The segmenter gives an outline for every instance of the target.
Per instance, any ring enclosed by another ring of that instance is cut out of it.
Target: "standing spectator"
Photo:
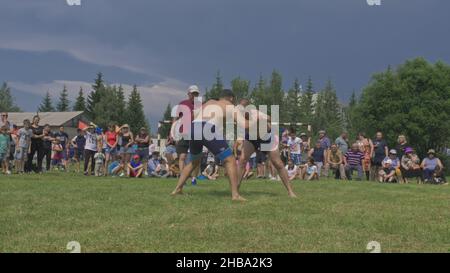
[[[5,126],[7,129],[7,133],[8,133],[13,130],[13,125],[14,124],[7,120],[9,116],[7,112],[2,112],[0,115],[0,128]]]
[[[52,153],[52,162],[53,168],[56,170],[65,168],[63,166],[63,157],[64,150],[63,146],[58,138],[53,138],[51,149]]]
[[[174,117],[173,122],[181,122],[181,124],[187,124],[189,125],[189,128],[185,128],[181,125],[180,130],[181,135],[189,135],[190,128],[191,123],[193,118],[194,104],[195,99],[199,96],[200,92],[198,87],[195,85],[191,85],[188,89],[187,93],[188,99],[181,101],[178,105],[176,113],[176,117]],[[176,147],[176,152],[178,156],[179,160],[179,164],[180,172],[183,170],[189,148],[189,140],[182,138],[177,142]]]
[[[298,166],[301,165],[301,146],[302,142],[301,138],[300,138],[296,136],[296,132],[294,128],[290,128],[289,131],[289,137],[287,143],[289,147],[289,159],[293,161],[294,165]]]
[[[374,149],[373,155],[372,174],[372,180],[376,180],[375,179],[381,168],[383,168],[382,163],[385,157],[387,157],[389,153],[387,152],[389,151],[387,143],[383,137],[383,136],[382,132],[378,131],[376,135],[375,139],[372,141]]]
[[[143,165],[146,166],[149,157],[149,153],[150,137],[148,132],[146,128],[142,127],[136,137],[135,140],[136,146],[137,144],[137,149],[136,154],[138,154],[143,162]]]
[[[65,128],[62,126],[61,125],[58,132],[54,134],[54,137],[59,140],[61,145],[63,148],[62,160],[62,164],[65,170],[68,170],[69,156],[68,154],[69,150],[69,135],[65,132]]]
[[[397,144],[395,148],[397,150],[398,156],[401,159],[405,153],[405,149],[408,147],[408,143],[406,138],[405,135],[399,135],[397,139]]]
[[[429,149],[427,154],[429,155],[425,158],[424,158],[421,164],[421,168],[423,169],[424,182],[428,183],[432,182],[435,176],[439,176],[441,171],[443,170],[443,165],[440,159],[436,157],[435,156],[435,150],[431,149]]]
[[[314,163],[317,168],[317,172],[320,177],[322,173],[322,169],[323,167],[326,176],[328,177],[328,169],[326,159],[327,154],[327,150],[323,147],[322,146],[322,142],[318,139],[314,148],[310,149],[309,156],[310,157],[314,159]]]
[[[304,133],[302,133],[301,132],[300,137],[302,141],[301,146],[301,163],[299,167],[299,176],[302,177],[303,177],[303,172],[305,171],[305,167],[307,164],[309,158],[310,144],[311,138],[306,135],[308,134]]]
[[[338,148],[337,144],[332,144],[330,150],[327,155],[327,162],[329,166],[329,168],[333,171],[335,175],[335,179],[340,179],[345,180],[346,178],[345,174],[344,161],[342,153]]]
[[[319,133],[319,138],[320,146],[327,151],[328,150],[329,150],[331,146],[331,142],[329,138],[326,135],[326,131],[324,130],[320,130]]]
[[[5,174],[10,175],[8,158],[9,157],[10,141],[10,137],[8,133],[8,127],[4,124],[0,129],[0,164],[2,168],[2,172]]]
[[[357,139],[356,143],[357,143],[360,150],[364,155],[363,164],[362,166],[367,180],[371,180],[370,179],[371,161],[373,153],[374,148],[371,139],[367,138],[365,134],[366,133],[360,132]]]
[[[86,141],[85,134],[83,130],[79,129],[77,129],[77,134],[71,141],[74,148],[74,157],[76,165],[76,172],[80,172],[80,165],[82,160],[84,160],[84,152]]]
[[[129,166],[129,164],[131,157],[135,152],[133,147],[134,145],[134,138],[132,132],[131,132],[128,124],[124,124],[120,129],[120,136],[121,142],[120,140],[121,149],[121,153],[123,160],[125,166]]]
[[[26,118],[23,122],[23,128],[19,129],[18,133],[16,134],[18,135],[17,139],[15,155],[16,165],[16,172],[18,173],[22,173],[24,172],[25,164],[27,157],[31,144],[31,137],[33,133],[30,127],[31,127],[31,122],[27,119]]]
[[[351,149],[346,153],[344,158],[344,162],[346,173],[347,178],[352,181],[352,174],[355,169],[358,173],[358,178],[357,180],[361,181],[363,176],[363,168],[362,166],[364,158],[365,157],[363,152],[361,152],[358,144],[354,143],[353,145],[352,143]]]
[[[94,156],[95,163],[95,167],[94,172],[95,176],[97,177],[101,176],[106,175],[105,169],[103,166],[105,165],[105,161],[106,157],[104,153],[99,149],[98,150]]]
[[[401,160],[401,171],[404,183],[409,183],[409,178],[417,178],[419,184],[422,177],[422,172],[420,168],[420,161],[419,157],[415,154],[413,149],[410,147],[406,147],[404,150],[405,154],[403,156]]]
[[[39,125],[40,119],[37,115],[33,117],[32,122],[31,128],[33,133],[32,135],[30,152],[28,155],[27,161],[26,172],[32,172],[33,162],[34,157],[37,153],[37,166],[35,170],[36,172],[41,173],[42,171],[43,149],[43,140],[44,136],[43,127]]]
[[[335,143],[343,155],[345,155],[346,152],[347,154],[348,148],[348,133],[345,131],[344,130],[338,138],[336,138]]]
[[[115,129],[117,125],[113,124],[110,124],[105,134],[105,142],[106,146],[105,153],[105,165],[104,163],[105,169],[104,174],[107,175],[106,169],[109,164],[111,161],[115,161],[115,157],[117,156],[118,152],[118,140],[119,142],[118,136]]]
[[[97,151],[98,147],[98,141],[97,136],[95,133],[95,126],[91,124],[90,126],[85,129],[85,139],[86,139],[84,151],[84,175],[90,175],[94,174],[95,165],[95,161],[94,156]],[[89,164],[90,166],[90,172],[89,169]]]
[[[51,128],[49,124],[45,124],[47,125],[44,125],[43,135],[43,144],[42,148],[43,160],[45,157],[46,162],[45,169],[46,171],[50,171],[51,167],[52,155],[52,147],[54,139],[54,136],[52,132],[51,133]]]

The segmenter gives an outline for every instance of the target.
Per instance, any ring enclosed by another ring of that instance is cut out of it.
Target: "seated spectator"
[[[108,172],[112,177],[119,176],[123,175],[124,165],[121,163],[122,161],[119,155],[115,160],[110,163],[108,167]]]
[[[309,157],[313,158],[316,166],[317,166],[317,170],[320,177],[322,168],[324,168],[325,175],[328,176],[328,166],[326,163],[326,157],[327,151],[323,146],[322,148],[322,143],[321,141],[317,141],[315,147],[309,150]]]
[[[306,179],[305,178],[309,181],[314,180],[319,180],[319,176],[318,167],[315,163],[314,159],[312,158],[311,157],[308,161],[308,162],[305,167],[305,171],[303,174],[302,179]]]
[[[127,177],[139,178],[142,177],[144,169],[144,166],[141,161],[139,155],[135,155],[131,158],[133,159],[128,163],[127,173]]]
[[[359,144],[356,143],[352,144],[351,149],[345,154],[344,159],[344,163],[345,167],[346,175],[349,180],[352,180],[352,174],[355,169],[358,173],[358,177],[357,180],[361,182],[363,175],[363,168],[362,164],[365,157],[364,153],[360,151]]]
[[[208,160],[208,161],[207,165],[202,174],[207,178],[210,180],[215,180],[217,179],[219,175],[218,173],[219,169],[214,160]]]
[[[329,165],[329,168],[334,172],[335,178],[336,179],[340,179],[345,180],[346,178],[345,173],[344,162],[342,153],[338,148],[337,144],[332,144],[329,152],[327,155],[327,161]]]
[[[162,158],[160,159],[160,163],[157,167],[154,173],[156,174],[154,175],[158,177],[167,178],[169,175],[169,166],[166,160]]]
[[[432,149],[430,149],[427,154],[429,155],[422,161],[421,166],[423,170],[424,181],[427,183],[434,182],[436,177],[440,177],[442,173],[443,169],[443,165],[440,159],[436,157],[435,156],[435,151]]]
[[[295,165],[293,160],[288,160],[288,163],[285,168],[286,168],[288,175],[289,181],[293,181],[294,179],[298,177],[298,167]]]
[[[383,169],[385,166],[387,161],[389,160],[391,161],[391,165],[395,170],[396,171],[395,178],[396,181],[400,181],[401,175],[400,164],[400,160],[397,156],[397,152],[394,148],[389,151],[389,155],[383,159],[382,164]]]
[[[401,171],[404,183],[409,183],[408,179],[411,178],[417,178],[418,183],[420,183],[422,178],[422,171],[419,164],[420,164],[420,160],[418,156],[414,153],[414,150],[410,147],[408,147],[404,149],[405,153],[402,158],[401,161]]]
[[[389,159],[385,161],[384,164],[383,168],[380,170],[379,169],[378,177],[378,181],[381,182],[387,182],[392,183],[395,181],[395,177],[396,173],[395,169],[392,165],[392,161],[393,160]]]
[[[156,151],[154,152],[153,152],[152,156],[148,162],[147,167],[148,176],[153,177],[157,177],[156,169],[159,167],[160,163],[159,153]]]
[[[169,177],[178,177],[180,173],[179,165],[178,162],[174,161],[172,165],[169,165]]]

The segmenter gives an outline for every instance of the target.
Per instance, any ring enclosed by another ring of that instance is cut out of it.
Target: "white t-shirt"
[[[295,139],[290,138],[288,139],[288,143],[287,143],[289,147],[291,154],[301,154],[301,146],[302,140],[298,137],[293,138]]]
[[[285,167],[287,171],[288,175],[288,176],[292,176],[296,174],[297,172],[297,167],[295,164],[293,169],[289,169],[289,167],[287,164],[286,167]]]
[[[256,152],[252,153],[254,154],[251,154],[250,158],[256,158]]]
[[[85,148],[87,150],[93,151],[97,151],[97,135],[86,131],[85,136],[86,141]]]

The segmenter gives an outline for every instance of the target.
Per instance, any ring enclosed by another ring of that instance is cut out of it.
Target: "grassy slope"
[[[374,240],[380,242],[383,252],[450,252],[450,186],[414,185],[393,185],[363,182],[339,182],[333,181],[305,182],[295,181],[295,188],[299,195],[299,199],[288,199],[283,187],[277,182],[251,180],[242,187],[242,195],[250,200],[245,203],[234,203],[230,201],[227,181],[206,182],[200,181],[198,187],[187,186],[185,196],[173,197],[169,196],[176,180],[150,179],[133,180],[117,178],[87,178],[72,174],[48,174],[28,176],[0,177],[0,252],[66,252],[67,241],[79,241],[83,252],[366,252],[367,243]]]

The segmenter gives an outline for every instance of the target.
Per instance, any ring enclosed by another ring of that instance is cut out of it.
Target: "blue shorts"
[[[301,154],[295,154],[291,153],[291,160],[293,161],[294,165],[300,165],[302,161],[301,160]]]
[[[267,140],[264,140],[259,137],[255,140],[250,140],[250,137],[248,133],[245,134],[245,140],[249,141],[254,147],[255,151],[260,151],[261,149],[261,144],[270,144],[273,136],[271,132],[269,132],[270,136]],[[269,151],[262,151],[260,152],[266,153]]]
[[[189,157],[189,161],[196,160],[201,158],[203,154],[203,145],[215,156],[221,161],[223,161],[227,158],[233,155],[232,151],[229,147],[228,142],[224,139],[215,138],[211,139],[207,139],[203,134],[203,130],[206,126],[210,129],[207,130],[215,134],[215,125],[204,121],[193,121],[191,127],[191,139],[189,142],[189,150],[190,152]],[[199,133],[195,135],[195,124],[199,124],[200,123],[202,124],[197,126],[202,129],[201,136]],[[195,138],[202,138],[198,140]]]
[[[15,150],[15,154],[14,159],[17,160],[27,160],[28,148],[29,147],[25,147],[23,148],[19,148]]]
[[[116,155],[118,152],[117,147],[113,148],[112,148],[108,146],[105,148],[105,154]]]
[[[5,159],[6,161],[7,157],[6,153],[0,153],[0,163],[2,163]]]
[[[166,154],[175,154],[176,152],[176,147],[173,145],[168,145],[170,146],[166,146],[165,151]]]
[[[138,147],[136,150],[136,154],[139,155],[140,159],[146,161],[148,160],[149,156],[149,148],[145,147],[146,148],[142,147]]]

